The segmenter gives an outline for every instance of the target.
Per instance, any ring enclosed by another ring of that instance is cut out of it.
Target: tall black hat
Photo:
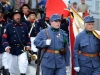
[[[21,12],[23,10],[21,9],[25,6],[29,8],[30,10],[30,6],[27,4],[23,4],[20,8]]]
[[[24,14],[19,10],[18,9],[14,9],[11,15],[11,19],[15,14],[20,14],[21,15],[21,19],[22,18]]]

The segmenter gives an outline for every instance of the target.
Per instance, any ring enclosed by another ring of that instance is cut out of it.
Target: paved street
[[[28,67],[27,74],[25,75],[37,75],[35,74],[36,72],[36,65],[33,60],[30,65]],[[15,75],[20,75],[18,68],[16,68],[16,72],[17,74]],[[40,73],[40,75],[41,75],[41,74]]]
[[[34,61],[32,61],[28,68],[27,73],[27,75],[35,75],[36,71],[36,63],[35,65]]]

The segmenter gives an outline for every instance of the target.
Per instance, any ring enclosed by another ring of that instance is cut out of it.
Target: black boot
[[[35,64],[39,63],[38,62],[37,58],[35,61]]]
[[[7,69],[5,69],[4,73],[5,71],[5,75],[10,75],[9,70]]]
[[[0,75],[2,75],[2,70],[0,68]]]
[[[31,63],[31,59],[28,59],[28,63],[30,64]]]
[[[27,75],[22,73],[21,73],[21,75]]]
[[[4,72],[4,68],[3,66],[0,70],[0,75],[5,75]]]

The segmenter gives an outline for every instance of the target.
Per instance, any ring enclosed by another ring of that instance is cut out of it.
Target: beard
[[[14,18],[14,22],[18,24],[21,22],[21,19],[19,18],[15,19]]]
[[[2,4],[6,4],[6,2],[2,2]]]

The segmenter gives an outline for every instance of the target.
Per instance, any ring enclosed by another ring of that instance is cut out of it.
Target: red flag
[[[70,11],[68,9],[64,9],[63,14],[63,18],[65,18],[65,19],[69,17],[70,15]]]
[[[76,37],[79,32],[82,32],[80,31],[84,29],[84,24],[83,26],[84,22],[81,16],[79,16],[79,15],[74,9],[70,7],[70,10],[73,14],[74,15],[70,17],[70,30],[69,28],[70,32],[69,30],[70,38],[70,44],[71,50],[72,56],[71,54],[72,58],[72,75],[75,75],[76,71],[75,73],[74,66],[74,61],[73,57],[74,53],[74,42]],[[73,18],[73,16],[74,16],[74,17]]]
[[[64,8],[66,8],[66,7],[65,3],[61,0],[47,0],[46,7],[46,16],[49,17],[53,14],[58,13],[60,15],[64,14],[63,13]]]
[[[74,67],[73,55],[74,45],[75,36],[74,35],[73,24],[72,26],[73,22],[73,18],[74,19],[71,12],[67,9],[64,9],[63,14],[63,18],[65,18],[65,19],[69,17],[70,15],[69,22],[69,32],[70,40],[69,38],[70,42],[70,46],[71,56],[71,62],[70,62],[72,66],[71,74],[74,75],[75,75],[75,70],[73,69]]]
[[[73,22],[73,18],[70,18],[70,23],[69,28],[70,32],[69,30],[70,37],[70,41],[71,53],[72,61],[71,59],[72,65],[72,75],[75,75],[74,64],[73,56],[74,44],[75,39],[74,32],[72,24]]]

